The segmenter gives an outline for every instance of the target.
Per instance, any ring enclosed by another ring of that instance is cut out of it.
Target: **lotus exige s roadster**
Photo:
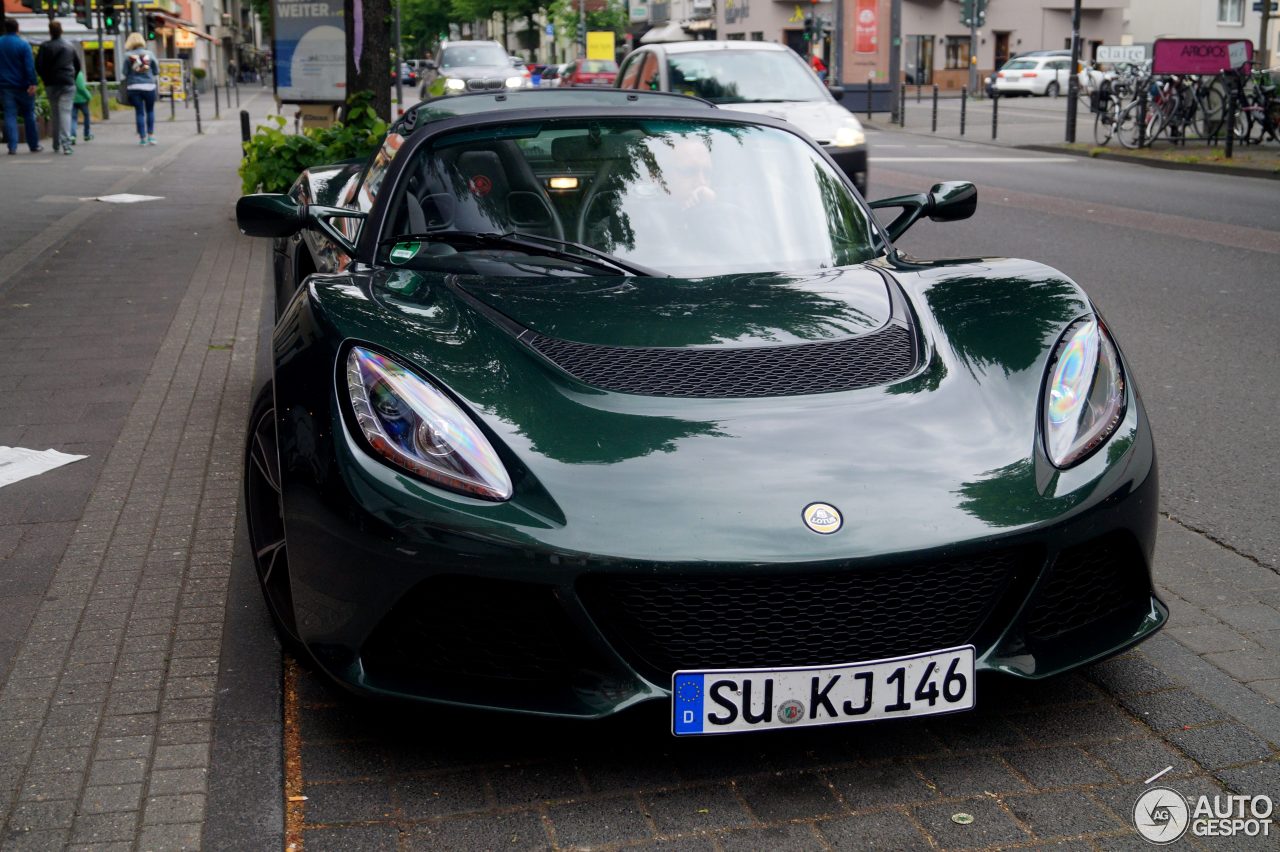
[[[972,215],[978,194],[965,182],[868,204],[819,146],[788,123],[658,93],[559,90],[461,96],[420,105],[396,122],[369,161],[307,170],[287,194],[243,196],[237,217],[244,234],[274,238],[277,312],[269,381],[253,409],[246,461],[246,510],[260,581],[281,633],[336,681],[360,693],[570,717],[600,717],[648,700],[668,701],[674,734],[701,734],[947,713],[975,706],[979,672],[1036,680],[1115,654],[1154,633],[1168,618],[1150,580],[1157,508],[1156,459],[1147,419],[1119,345],[1083,290],[1059,271],[1019,259],[918,260],[895,249],[893,240],[923,216],[942,222]]]

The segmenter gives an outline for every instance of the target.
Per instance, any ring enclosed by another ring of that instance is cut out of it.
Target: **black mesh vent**
[[[766,576],[682,577],[588,576],[579,581],[579,592],[595,620],[619,650],[661,683],[678,669],[768,667],[848,663],[952,647],[970,641],[1005,590],[1018,567],[1030,564],[1026,551],[1002,551],[965,559],[868,570],[852,567],[840,573],[789,573]]]
[[[401,599],[362,647],[362,660],[370,674],[407,678],[441,676],[565,683],[585,663],[576,651],[582,644],[549,587],[479,578],[445,576],[423,582]]]
[[[505,88],[505,79],[498,79],[471,78],[467,80],[467,88],[471,91],[476,91],[499,90]]]
[[[843,341],[751,348],[658,348],[602,346],[561,340],[528,332],[522,339],[562,369],[582,381],[599,388],[626,393],[670,397],[767,397],[841,391],[878,386],[907,376],[916,364],[910,331],[898,325],[889,325],[872,334]]]
[[[1090,624],[1127,608],[1146,610],[1151,590],[1144,558],[1135,540],[1128,533],[1113,533],[1090,542],[1065,550],[1060,554],[1036,593],[1024,622],[1028,638],[1041,640],[1050,639]]]

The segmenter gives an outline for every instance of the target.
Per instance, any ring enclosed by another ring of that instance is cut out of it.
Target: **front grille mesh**
[[[1084,627],[1126,608],[1145,609],[1148,605],[1151,590],[1144,558],[1135,540],[1127,533],[1116,532],[1063,551],[1052,566],[1035,595],[1024,621],[1026,632],[1030,639],[1048,640]]]
[[[895,323],[871,334],[842,341],[748,348],[660,348],[607,346],[567,341],[527,332],[521,339],[566,372],[585,383],[605,390],[653,396],[715,398],[771,397],[851,390],[881,385],[906,377],[915,367],[915,355],[911,333]]]
[[[468,91],[484,91],[499,90],[505,88],[505,79],[495,78],[471,78],[466,81]]]
[[[764,576],[588,576],[579,581],[579,592],[597,624],[615,646],[650,677],[662,682],[678,669],[749,668],[849,663],[952,647],[970,642],[1018,570],[1032,559],[1027,551],[1007,550],[972,557],[870,570],[851,567],[838,573],[789,573]]]

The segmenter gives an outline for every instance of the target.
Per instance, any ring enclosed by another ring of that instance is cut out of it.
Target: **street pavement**
[[[1131,822],[1133,804],[1150,776],[1186,795],[1232,791],[1280,798],[1280,526],[1270,485],[1275,479],[1276,311],[1273,289],[1280,236],[1273,183],[1246,178],[1174,173],[872,130],[872,196],[919,191],[940,178],[973,178],[980,188],[979,212],[968,222],[918,225],[900,244],[918,255],[1021,255],[1048,262],[1083,282],[1106,315],[1136,371],[1161,451],[1162,507],[1155,577],[1173,618],[1164,632],[1125,656],[1043,685],[980,680],[978,711],[949,717],[690,741],[671,739],[664,708],[650,706],[602,723],[576,724],[358,701],[327,687],[305,663],[280,654],[257,595],[239,511],[241,449],[250,396],[263,371],[268,243],[239,237],[234,226],[238,125],[229,110],[200,137],[185,119],[158,126],[159,148],[139,148],[120,113],[72,158],[22,154],[0,160],[0,343],[4,343],[0,444],[88,454],[88,458],[0,491],[0,849],[392,849],[600,848],[819,849],[996,847],[1089,849],[1142,848]],[[79,199],[126,190],[163,199],[124,207]],[[1267,848],[1272,839],[1182,840],[1190,848]],[[261,94],[243,104],[258,120],[270,104]]]

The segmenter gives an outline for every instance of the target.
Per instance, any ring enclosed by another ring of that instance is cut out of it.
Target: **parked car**
[[[439,48],[434,59],[425,61],[426,71],[422,78],[421,95],[423,99],[475,91],[513,90],[530,86],[527,72],[514,68],[512,59],[497,41],[446,41]]]
[[[612,60],[579,59],[570,63],[559,78],[561,86],[613,86],[618,72],[618,64]]]
[[[400,82],[404,85],[416,85],[418,78],[417,74],[412,65],[407,62],[401,63],[400,74]]]
[[[1067,90],[1071,66],[1070,54],[1063,56],[1056,52],[1044,54],[1027,54],[1010,60],[995,74],[994,91],[1001,96],[1024,94],[1056,97]]]
[[[1128,362],[1085,291],[1061,272],[1025,259],[918,260],[894,247],[913,222],[966,219],[978,203],[973,184],[953,182],[867,205],[815,141],[789,120],[722,109],[698,98],[632,91],[577,89],[465,95],[412,109],[395,123],[370,160],[308,169],[287,194],[243,196],[236,207],[241,231],[273,239],[278,322],[265,385],[252,408],[244,466],[249,553],[282,638],[336,681],[361,694],[578,718],[604,717],[644,702],[665,703],[677,735],[912,717],[970,709],[993,678],[1043,679],[1118,653],[1152,635],[1168,618],[1150,579],[1159,503],[1154,444]],[[898,213],[884,227],[872,208]]]
[[[753,112],[784,118],[800,127],[818,141],[865,196],[868,172],[865,133],[857,118],[836,102],[844,96],[843,88],[825,86],[801,57],[783,45],[760,42],[730,41],[696,41],[646,45],[626,56],[615,85],[625,89],[674,92],[704,98],[725,109]]]

